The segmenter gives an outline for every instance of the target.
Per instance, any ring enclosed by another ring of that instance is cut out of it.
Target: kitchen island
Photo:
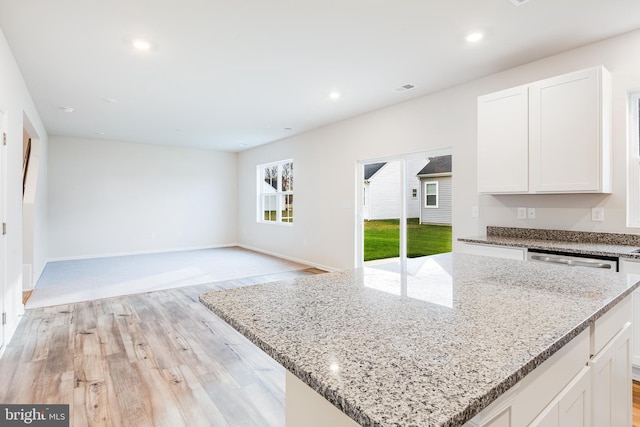
[[[358,424],[365,426],[462,426],[469,420],[476,425],[485,425],[482,417],[488,410],[495,411],[495,401],[529,378],[540,377],[536,387],[546,390],[549,400],[560,394],[559,385],[551,384],[547,390],[543,383],[552,373],[553,380],[574,369],[584,377],[587,364],[621,334],[617,322],[628,328],[630,316],[629,296],[639,283],[640,277],[587,269],[576,269],[456,253],[409,260],[405,268],[393,263],[353,270],[203,294],[199,300],[286,368],[289,376],[294,376]],[[519,416],[528,423],[540,412],[523,414],[515,407],[507,416],[517,425]],[[578,361],[569,368],[557,365],[555,359],[565,352]],[[536,373],[545,370],[546,362],[559,366],[546,377]],[[287,423],[292,425],[287,407]],[[631,391],[629,372],[628,395]]]

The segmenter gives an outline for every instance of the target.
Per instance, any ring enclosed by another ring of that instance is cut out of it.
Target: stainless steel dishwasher
[[[591,255],[575,254],[574,253],[570,254],[561,252],[549,251],[528,250],[527,255],[527,260],[530,261],[564,265],[572,267],[581,267],[607,269],[614,272],[618,271],[618,257],[604,257]]]

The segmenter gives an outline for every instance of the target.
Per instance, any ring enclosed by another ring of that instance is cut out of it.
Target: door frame
[[[6,223],[7,191],[7,181],[8,177],[7,170],[7,146],[3,143],[7,130],[7,116],[5,112],[0,109],[0,223]],[[0,228],[0,310],[2,314],[6,313],[6,261],[7,255],[6,236]],[[0,353],[1,355],[5,347],[6,331],[6,325],[0,321]]]

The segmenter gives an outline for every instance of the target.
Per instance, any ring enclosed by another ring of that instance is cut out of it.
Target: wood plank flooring
[[[28,310],[0,361],[0,403],[70,403],[70,426],[132,426],[190,426],[251,427],[284,426],[284,369],[199,303],[198,295],[204,292],[322,273],[319,269],[311,268],[284,273],[71,304]]]
[[[632,409],[633,417],[632,415],[633,421],[633,427],[640,427],[640,383],[634,381],[633,384],[633,411]]]

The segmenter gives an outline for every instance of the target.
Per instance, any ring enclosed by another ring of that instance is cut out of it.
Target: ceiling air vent
[[[531,0],[510,0],[515,6],[519,6]]]
[[[407,84],[405,85],[404,85],[394,89],[394,91],[399,92],[403,92],[415,88],[415,86],[411,84]]]

